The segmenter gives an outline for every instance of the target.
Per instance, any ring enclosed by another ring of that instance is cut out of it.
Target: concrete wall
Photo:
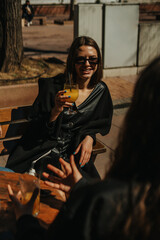
[[[103,26],[102,22],[103,18],[102,19],[103,11],[103,5],[101,4],[80,4],[75,6],[75,16],[74,33],[74,37],[80,36],[84,35],[92,37],[98,44],[101,50],[102,50],[102,44]]]
[[[154,58],[160,54],[160,21],[147,23],[148,22],[139,23],[139,5],[131,4],[107,4],[103,6],[103,4],[80,4],[76,6],[75,23],[75,36],[86,35],[91,37],[95,39],[100,47],[102,51],[102,55],[104,60],[104,76],[108,76],[131,75],[136,74],[139,70],[150,62]]]
[[[149,63],[151,60],[160,55],[160,22],[155,22],[157,23],[151,22],[153,23],[140,23],[139,28],[139,42],[138,61],[138,66],[143,66]]]
[[[138,33],[139,11],[139,6],[134,4],[104,4],[78,4],[75,8],[75,18],[74,35],[75,37],[85,35],[89,36],[96,40],[102,52],[104,59],[104,68],[114,68],[121,67],[136,66],[137,60],[137,49]]]
[[[134,4],[117,4],[119,5],[111,4],[112,5],[105,5],[104,20],[105,24],[104,25],[104,44],[103,48],[104,62],[104,68],[112,68],[136,66],[137,59],[137,49],[138,33],[139,11],[139,6]]]

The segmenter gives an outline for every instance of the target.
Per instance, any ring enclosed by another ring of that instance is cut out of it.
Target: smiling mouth
[[[92,71],[92,69],[82,69],[82,72],[86,72],[87,73]]]
[[[84,71],[81,73],[85,75],[86,74],[90,74],[92,72],[90,71]]]

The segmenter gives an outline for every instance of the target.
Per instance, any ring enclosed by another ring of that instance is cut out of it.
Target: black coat
[[[13,151],[9,157],[6,167],[10,168],[15,171],[23,173],[29,169],[33,160],[37,159],[40,156],[49,150],[58,145],[58,139],[62,137],[63,133],[62,125],[64,118],[64,113],[62,112],[54,123],[54,125],[51,129],[47,126],[50,116],[51,109],[53,108],[55,96],[58,91],[63,89],[64,81],[64,76],[65,75],[61,74],[53,78],[45,79],[39,79],[39,93],[33,105],[31,113],[29,117],[31,121],[29,128],[14,151]],[[112,102],[108,88],[104,82],[100,82],[95,88],[92,93],[78,108],[78,112],[75,118],[71,119],[73,126],[71,130],[73,136],[72,140],[70,144],[70,154],[73,153],[81,141],[88,135],[92,136],[95,141],[95,134],[99,133],[103,135],[107,134],[110,130],[113,110]]]
[[[25,18],[25,15],[28,15],[27,8],[26,10],[27,6],[28,6],[31,12],[31,14],[28,14],[33,16],[34,15],[34,11],[32,5],[28,4],[30,5],[24,4],[22,7],[22,18]]]

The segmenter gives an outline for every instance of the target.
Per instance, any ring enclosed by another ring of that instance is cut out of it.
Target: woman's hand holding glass
[[[66,92],[66,90],[62,90],[58,92],[55,97],[55,105],[51,112],[51,116],[50,121],[52,121],[56,120],[56,119],[60,113],[64,110],[65,107],[69,107],[68,108],[73,106],[73,105],[70,101],[69,103],[69,99],[72,97],[69,95],[64,95]]]
[[[68,102],[72,103],[72,104],[68,109],[66,112],[66,114],[71,115],[76,113],[78,111],[73,110],[73,108],[72,108],[79,95],[79,93],[78,84],[64,84],[64,90],[67,92],[63,94],[66,95],[68,95],[69,93],[70,99],[69,97]]]
[[[60,178],[55,178],[55,177],[45,172],[43,174],[44,177],[50,181],[45,181],[45,184],[51,187],[55,188],[64,192],[66,196],[67,199],[68,197],[70,192],[73,187],[82,177],[82,176],[77,167],[74,160],[74,156],[72,154],[70,157],[70,163],[66,162],[61,157],[59,160],[60,164],[61,162],[62,170],[59,169],[50,164],[47,166],[49,170],[50,170],[58,176]]]

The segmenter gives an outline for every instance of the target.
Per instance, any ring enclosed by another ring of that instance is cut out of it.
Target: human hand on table
[[[59,169],[55,167],[50,164],[47,166],[49,170],[50,170],[54,173],[60,178],[58,178],[55,179],[55,177],[45,172],[44,171],[43,176],[49,180],[51,181],[45,181],[45,184],[49,186],[60,190],[64,192],[67,198],[72,188],[82,177],[82,176],[77,167],[74,160],[74,156],[72,154],[70,157],[70,163],[66,162],[61,157],[59,160],[60,164],[61,162],[62,170]]]
[[[82,167],[89,162],[91,155],[93,147],[93,138],[91,136],[87,135],[84,139],[78,146],[75,152],[74,151],[74,155],[78,153],[80,150],[81,148],[81,154],[80,158],[79,163],[81,166]]]
[[[68,95],[69,96],[63,95],[66,91],[64,90],[62,90],[58,92],[55,97],[55,105],[51,112],[50,122],[51,121],[52,121],[56,120],[57,116],[64,110],[64,107],[71,107],[72,105],[72,103],[67,102],[67,98],[68,99],[71,97]]]
[[[35,189],[31,198],[26,204],[22,204],[20,200],[20,199],[22,195],[20,191],[19,191],[17,195],[14,194],[12,189],[10,185],[8,185],[8,190],[9,196],[14,206],[14,209],[17,221],[22,215],[32,215],[33,207],[35,200],[39,192],[39,189],[37,188]]]

